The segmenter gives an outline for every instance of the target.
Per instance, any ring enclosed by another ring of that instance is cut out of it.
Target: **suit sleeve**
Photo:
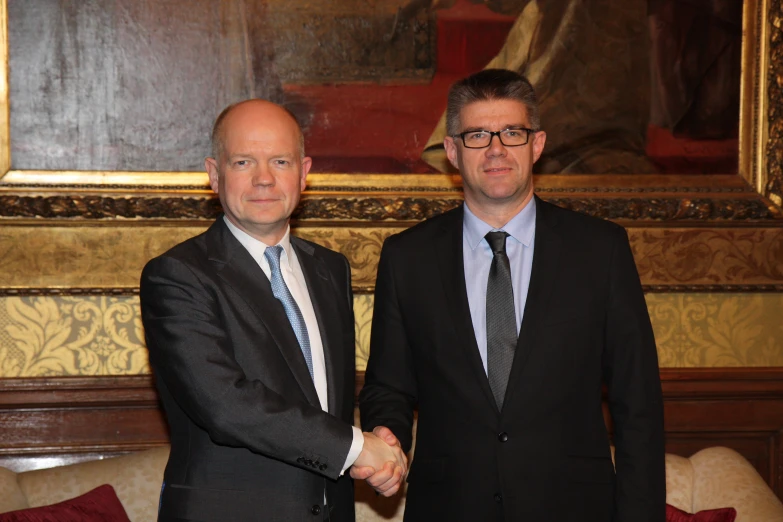
[[[371,337],[370,353],[365,378],[365,384],[359,395],[361,421],[364,431],[371,431],[378,426],[386,426],[394,433],[406,454],[412,447],[413,411],[416,403],[417,389],[410,346],[396,287],[401,281],[396,280],[395,268],[399,268],[392,259],[391,249],[392,239],[388,239],[385,244],[380,259],[376,285]]]
[[[170,257],[162,257],[151,260],[142,273],[140,289],[142,316],[150,358],[156,376],[171,393],[179,408],[217,444],[233,447],[243,447],[255,452],[334,479],[338,477],[352,442],[352,430],[350,425],[309,404],[290,399],[269,388],[261,381],[247,378],[237,361],[225,327],[230,318],[223,317],[214,295],[194,271],[184,263]],[[327,465],[314,468],[305,464],[309,460]]]
[[[603,370],[608,388],[608,397],[614,428],[616,483],[614,520],[618,522],[663,522],[665,518],[665,472],[662,394],[655,341],[640,281],[626,232],[617,227],[609,274],[610,282],[605,333],[606,340],[603,358]]]

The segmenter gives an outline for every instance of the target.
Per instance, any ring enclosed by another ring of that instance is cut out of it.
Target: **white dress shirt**
[[[311,299],[306,285],[306,281],[296,254],[290,243],[290,226],[278,244],[284,248],[280,260],[280,266],[283,279],[302,314],[305,322],[310,343],[313,367],[313,380],[322,410],[328,413],[328,401],[325,359],[320,331]],[[264,253],[269,246],[258,240],[236,227],[225,215],[224,220],[230,231],[251,255],[263,271],[267,278],[271,279],[271,269]],[[363,448],[364,438],[362,432],[359,428],[352,426],[353,438],[351,446],[341,472],[341,475],[353,464],[360,454]]]

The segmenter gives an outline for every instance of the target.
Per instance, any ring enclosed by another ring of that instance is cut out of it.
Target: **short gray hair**
[[[536,131],[540,130],[540,121],[538,105],[535,92],[528,79],[516,72],[504,69],[486,69],[455,82],[449,90],[446,114],[446,128],[448,136],[455,136],[461,132],[460,112],[465,106],[478,101],[503,100],[515,100],[521,102],[526,108],[530,126]]]

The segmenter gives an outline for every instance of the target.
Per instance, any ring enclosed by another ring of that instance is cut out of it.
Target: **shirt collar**
[[[268,245],[246,233],[235,225],[224,214],[223,218],[225,223],[231,232],[259,264],[264,257],[264,253],[267,248],[274,245]],[[288,263],[291,257],[290,226],[287,226],[285,234],[277,244],[283,247],[284,252],[281,256],[284,262]]]
[[[480,219],[471,211],[466,202],[464,206],[463,229],[463,235],[466,239],[471,249],[475,250],[487,233],[494,230],[501,230],[506,232],[518,242],[527,247],[531,246],[535,230],[536,214],[536,203],[535,198],[532,198],[529,203],[506,224],[499,229],[496,229]]]

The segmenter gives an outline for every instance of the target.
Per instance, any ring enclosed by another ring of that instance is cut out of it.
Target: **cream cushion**
[[[154,521],[157,517],[157,501],[159,497],[163,473],[170,449],[166,446],[119,457],[21,473],[17,475],[19,486],[31,508],[52,504],[76,497],[103,484],[112,484],[127,514],[132,521]]]
[[[694,472],[692,485],[693,499],[692,512],[723,507],[735,507],[737,511],[736,522],[783,522],[783,504],[773,493],[750,463],[733,450],[722,447],[713,447],[700,451],[689,458]]]
[[[52,504],[80,495],[102,484],[112,484],[130,519],[135,522],[146,522],[156,520],[161,482],[169,450],[167,446],[120,457],[15,474],[0,467],[0,512]],[[703,450],[688,458],[666,454],[666,477],[667,503],[690,513],[708,509],[734,507],[737,511],[737,522],[783,522],[783,505],[749,462],[733,450],[717,447]],[[401,521],[405,505],[404,491],[391,498],[377,496],[365,483],[356,483],[356,522]]]

